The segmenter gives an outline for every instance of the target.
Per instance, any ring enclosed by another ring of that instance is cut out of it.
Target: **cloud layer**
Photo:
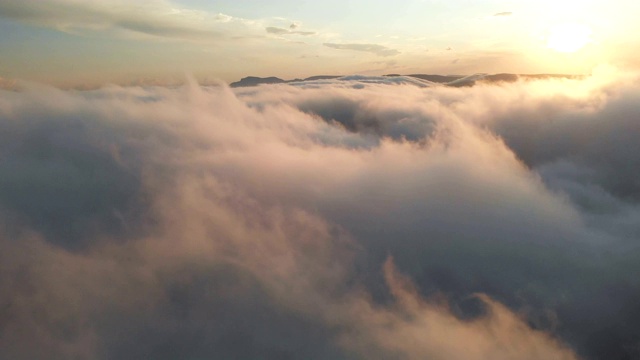
[[[584,80],[548,79],[459,88],[357,77],[235,89],[222,85],[202,87],[192,83],[180,88],[109,87],[80,93],[21,83],[19,91],[0,91],[0,357],[16,359],[262,358],[351,359],[541,359],[622,359],[638,356],[640,326],[638,270],[640,221],[637,142],[640,89],[634,76],[598,74]]]
[[[264,37],[261,29],[266,29],[267,33],[282,35],[287,34],[309,36],[316,32],[296,30],[300,25],[294,22],[289,29],[264,25],[283,21],[274,19],[246,19],[232,16],[227,14],[188,9],[164,0],[153,0],[136,3],[125,1],[100,1],[48,0],[27,3],[14,0],[0,0],[0,16],[32,25],[50,28],[69,33],[81,35],[106,33],[112,36],[137,39],[168,40],[185,40],[198,43],[213,43],[228,40],[238,41],[238,39]]]

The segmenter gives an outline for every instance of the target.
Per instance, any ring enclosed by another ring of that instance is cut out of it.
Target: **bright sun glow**
[[[551,29],[547,44],[548,47],[559,52],[568,53],[576,52],[588,44],[591,40],[591,31],[589,27],[578,24],[562,24]]]

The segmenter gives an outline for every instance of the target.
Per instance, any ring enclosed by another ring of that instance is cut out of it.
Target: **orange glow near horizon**
[[[573,53],[587,46],[591,41],[591,36],[592,32],[590,28],[584,25],[578,24],[561,24],[554,27],[550,30],[550,34],[547,40],[547,47],[556,51],[564,53]]]

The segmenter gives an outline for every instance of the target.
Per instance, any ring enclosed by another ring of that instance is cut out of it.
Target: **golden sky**
[[[336,1],[310,2],[287,0],[270,1],[136,0],[44,0],[38,1],[0,0],[0,77],[32,80],[62,84],[86,84],[108,82],[132,82],[140,79],[164,81],[184,77],[185,73],[195,75],[199,80],[218,79],[233,81],[248,75],[291,78],[325,74],[360,74],[417,73],[460,74],[509,72],[514,73],[590,73],[596,66],[605,64],[623,68],[637,68],[640,45],[637,35],[640,29],[634,16],[640,12],[640,3],[631,0],[601,1],[410,0],[402,1]]]

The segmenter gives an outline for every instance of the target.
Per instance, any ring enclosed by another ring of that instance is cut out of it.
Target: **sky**
[[[245,76],[276,76],[287,79],[321,75],[412,73],[458,74],[509,72],[514,73],[556,73],[589,74],[596,66],[606,64],[626,68],[637,68],[640,63],[637,55],[640,45],[635,35],[640,29],[634,15],[640,11],[640,4],[629,0],[601,1],[514,1],[498,0],[476,1],[465,0],[345,1],[231,1],[165,0],[123,1],[45,0],[34,2],[0,0],[0,78],[32,80],[58,84],[99,84],[107,82],[129,83],[141,80],[164,82],[191,74],[202,81],[216,79],[231,82]],[[550,39],[566,26],[581,27],[583,40],[573,52],[562,52],[549,46]]]

